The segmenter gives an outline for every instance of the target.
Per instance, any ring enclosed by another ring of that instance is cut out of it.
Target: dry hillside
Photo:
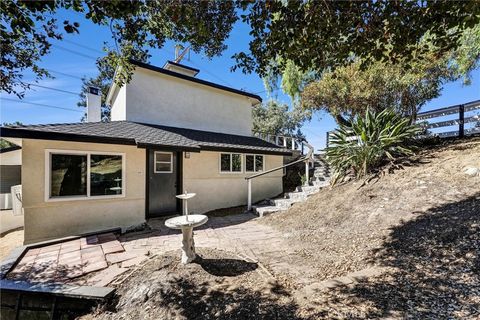
[[[310,301],[327,306],[327,310],[344,310],[350,315],[359,312],[367,317],[406,315],[422,318],[426,316],[458,318],[480,316],[480,173],[473,177],[463,172],[468,167],[480,168],[480,139],[475,139],[454,142],[424,150],[411,159],[411,163],[362,187],[362,182],[352,182],[324,190],[286,212],[270,216],[264,222],[282,230],[300,250],[303,260],[296,263],[311,265],[311,279],[331,279],[362,270],[382,270],[382,275],[346,290],[308,291]]]

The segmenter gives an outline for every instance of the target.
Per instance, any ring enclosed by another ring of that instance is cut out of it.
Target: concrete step
[[[282,198],[279,198],[275,199],[271,199],[270,201],[270,205],[284,208],[288,208],[292,206],[295,203],[303,201],[302,199],[298,199]]]
[[[270,214],[281,211],[284,211],[288,209],[289,208],[284,208],[275,206],[267,205],[260,205],[256,206],[252,206],[252,211],[260,217],[263,217]]]
[[[313,194],[319,191],[320,189],[320,187],[318,186],[300,186],[302,187],[297,187],[297,191],[299,192],[303,192],[309,195]]]
[[[290,193],[286,193],[285,196],[286,198],[294,200],[298,202],[305,201],[307,198],[307,194],[303,192],[288,192]]]

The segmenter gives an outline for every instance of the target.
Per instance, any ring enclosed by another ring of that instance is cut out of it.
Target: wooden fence
[[[420,125],[427,130],[428,135],[434,135],[441,138],[458,137],[462,138],[469,135],[480,134],[480,113],[475,114],[475,110],[480,110],[480,100],[476,100],[468,103],[451,106],[419,113],[417,115],[416,123]],[[452,127],[457,125],[458,129],[445,131],[433,132],[432,129]],[[333,131],[328,131],[326,134],[326,146],[328,147],[330,140],[330,136]],[[435,121],[443,117],[453,116],[451,115],[459,115],[453,119],[447,120]],[[468,128],[466,128],[466,124],[473,124]]]

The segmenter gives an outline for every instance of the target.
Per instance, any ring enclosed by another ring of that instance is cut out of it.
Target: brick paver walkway
[[[164,219],[153,219],[148,222],[152,230],[123,234],[116,238],[113,234],[107,234],[83,238],[35,249],[29,250],[16,267],[9,275],[10,278],[34,281],[75,282],[81,284],[103,286],[108,284],[117,276],[141,263],[153,254],[162,254],[168,251],[180,249],[182,238],[181,231],[167,228],[164,224]],[[235,252],[241,257],[257,261],[265,265],[273,272],[288,273],[301,278],[302,273],[302,266],[287,264],[287,256],[296,254],[294,249],[287,242],[282,233],[264,224],[259,223],[255,216],[248,214],[239,214],[222,217],[210,217],[206,224],[193,230],[196,248],[206,247]],[[73,279],[91,272],[93,276],[77,280]]]

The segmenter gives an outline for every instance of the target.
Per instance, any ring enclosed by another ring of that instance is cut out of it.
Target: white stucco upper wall
[[[112,103],[112,121],[119,120],[124,120],[209,131],[243,135],[251,135],[252,125],[252,100],[245,96],[168,75],[142,68],[137,67],[131,81],[121,89]],[[122,90],[125,90],[125,104],[122,100]]]

